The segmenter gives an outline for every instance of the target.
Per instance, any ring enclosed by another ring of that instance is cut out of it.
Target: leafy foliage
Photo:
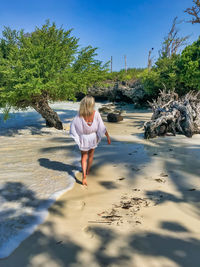
[[[145,70],[142,74],[142,79],[144,87],[147,93],[153,97],[156,97],[158,94],[160,89],[164,87],[172,89],[177,87],[177,67],[176,62],[179,57],[178,55],[173,55],[173,56],[169,58],[167,57],[163,57],[158,59],[155,65],[152,69],[151,71],[147,70]]]
[[[106,76],[107,80],[118,81],[128,81],[133,79],[137,79],[141,73],[142,73],[144,69],[140,68],[129,68],[128,67],[127,72],[123,69],[117,72],[116,71],[111,73],[108,73]]]
[[[142,79],[144,87],[148,94],[155,98],[158,95],[159,91],[163,86],[170,90],[174,89],[179,95],[183,95],[191,90],[200,90],[200,36],[199,39],[191,45],[188,46],[183,50],[181,54],[177,55],[173,55],[172,57],[160,57],[151,71],[145,70],[142,74]]]
[[[200,90],[200,36],[199,39],[191,45],[187,46],[182,52],[181,56],[177,62],[178,74],[179,82],[182,87],[184,90],[186,92],[190,90]]]
[[[6,26],[3,32],[3,36],[0,41],[0,106],[13,106],[17,108],[25,108],[31,105],[32,101],[36,101],[42,97],[46,97],[49,101],[75,99],[77,91],[86,92],[88,87],[94,83],[104,78],[107,72],[107,65],[102,65],[102,63],[94,58],[97,56],[96,49],[89,46],[80,49],[78,43],[78,39],[71,35],[72,29],[66,31],[62,28],[57,28],[55,24],[48,21],[40,28],[36,27],[34,32],[26,34],[23,30],[20,31],[12,30]]]

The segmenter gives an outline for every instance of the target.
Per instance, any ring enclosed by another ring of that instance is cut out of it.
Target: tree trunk
[[[41,96],[41,97],[32,101],[31,105],[46,121],[46,126],[49,127],[54,127],[59,130],[62,130],[63,128],[62,122],[61,121],[59,117],[55,111],[54,111],[49,107],[47,98]]]
[[[153,114],[151,120],[145,123],[144,127],[145,133],[144,131],[144,136],[146,139],[153,138],[157,136],[162,136],[170,133],[174,135],[178,134],[182,134],[188,137],[192,137],[193,134],[200,133],[200,92],[194,93],[196,92],[190,92],[183,97],[179,99],[177,94],[173,91],[167,93],[166,91],[161,91],[158,99],[153,101],[153,103],[149,103],[153,109]]]

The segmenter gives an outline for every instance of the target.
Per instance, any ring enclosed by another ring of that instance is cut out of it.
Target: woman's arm
[[[105,136],[107,137],[107,141],[110,146],[111,143],[110,137],[107,131],[106,129]]]

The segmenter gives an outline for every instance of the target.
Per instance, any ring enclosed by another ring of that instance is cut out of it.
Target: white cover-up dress
[[[73,120],[70,125],[70,135],[75,141],[79,147],[80,151],[88,151],[92,149],[96,148],[101,139],[105,134],[106,130],[106,128],[101,117],[101,116],[98,111],[95,111],[95,112],[92,124],[89,126],[82,116],[80,118],[78,113],[75,118]]]

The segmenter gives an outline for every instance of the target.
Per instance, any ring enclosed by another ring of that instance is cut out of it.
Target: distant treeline
[[[183,20],[179,21],[177,17],[175,17],[167,36],[165,37],[158,55],[156,62],[152,64],[153,60],[152,53],[154,49],[152,47],[149,52],[148,59],[147,68],[143,69],[128,69],[127,73],[123,70],[107,74],[108,80],[116,81],[127,81],[137,79],[139,79],[150,98],[156,98],[161,88],[162,89],[173,90],[180,95],[184,95],[191,90],[196,91],[200,90],[200,35],[196,41],[189,45],[188,42],[189,36],[179,37],[179,30],[176,25],[186,22]],[[190,16],[190,20],[186,21],[189,23],[200,25],[200,0],[193,0],[193,5],[185,10],[184,12]]]
[[[116,82],[123,82],[125,83],[136,80],[140,78],[142,73],[144,72],[145,68],[128,68],[126,72],[125,69],[122,69],[119,71],[108,72],[104,74],[104,76],[102,80],[95,83],[96,86],[111,87]]]
[[[160,89],[175,90],[179,95],[183,95],[192,90],[196,91],[200,90],[200,37],[194,42],[190,45],[187,45],[182,51],[178,53],[178,48],[174,50],[175,43],[181,40],[185,41],[186,38],[179,38],[174,40],[172,43],[169,35],[168,43],[165,38],[163,45],[161,52],[160,50],[159,56],[154,65],[149,68],[136,68],[128,69],[126,73],[124,69],[122,71],[105,74],[105,79],[104,84],[109,86],[109,82],[117,82],[115,81],[127,82],[133,80],[139,79],[150,98],[157,97]]]
[[[171,56],[163,55],[160,56],[151,70],[146,69],[141,76],[144,87],[148,94],[154,96],[158,96],[159,89],[163,89],[165,87],[169,90],[175,90],[180,96],[186,93],[191,90],[197,91],[200,90],[200,36],[197,41],[192,44],[185,47],[183,51],[179,54],[172,54]]]

